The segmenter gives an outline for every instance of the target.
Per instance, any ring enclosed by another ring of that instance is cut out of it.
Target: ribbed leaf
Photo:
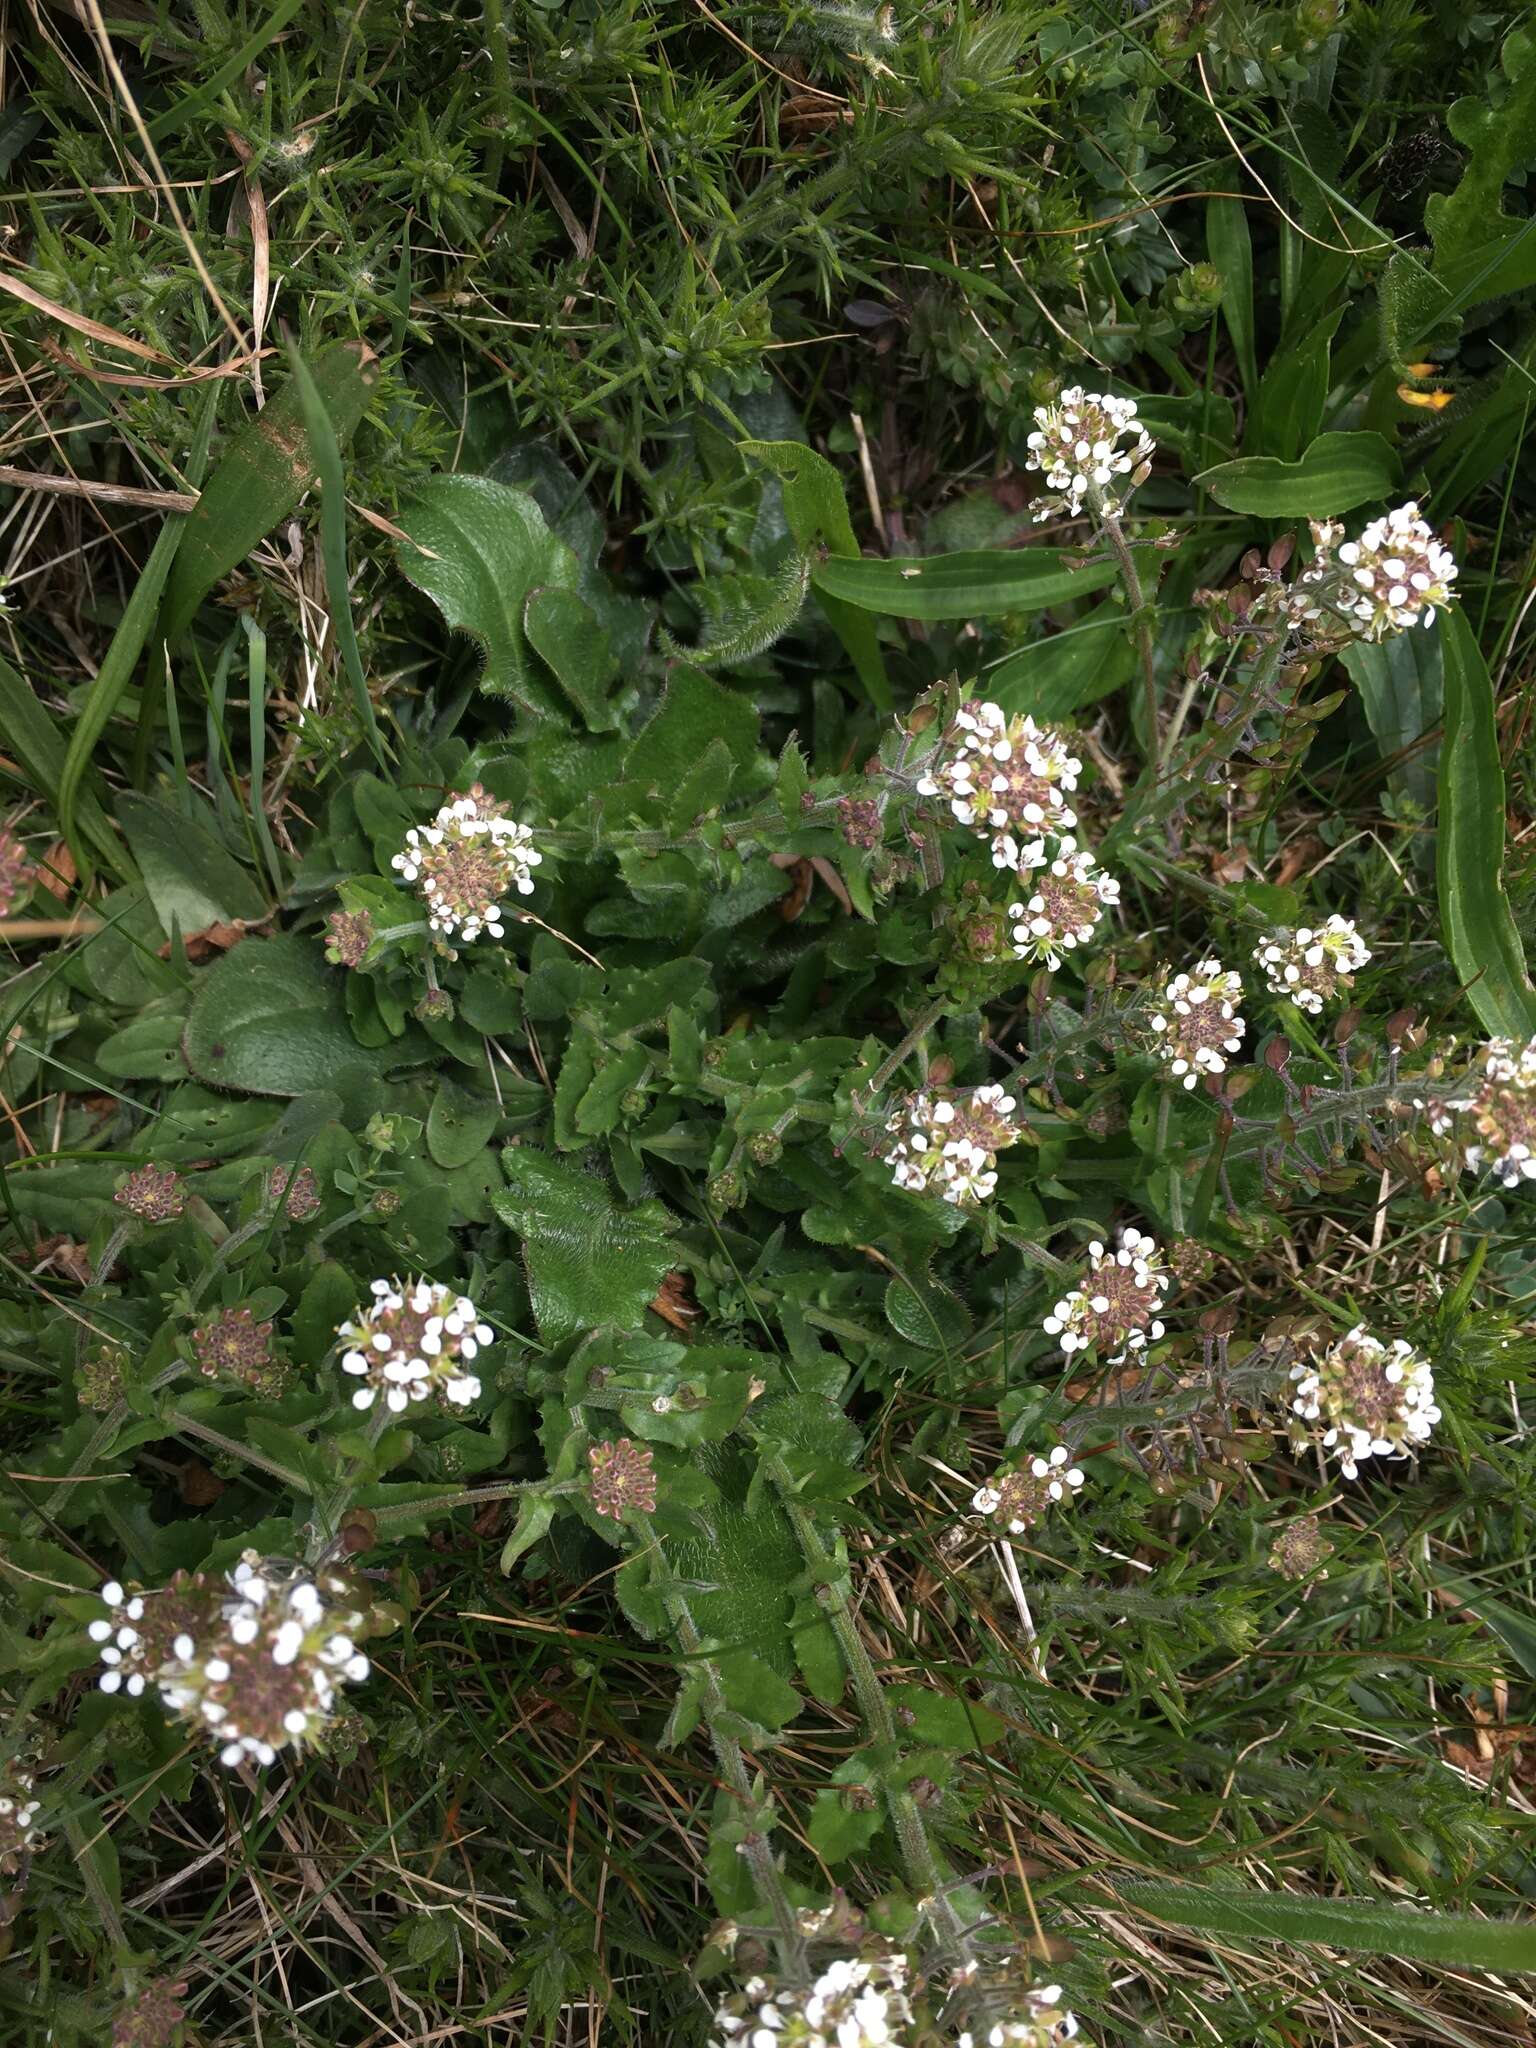
[[[1045,548],[1015,551],[995,550],[956,553],[924,559],[826,559],[814,569],[814,589],[864,610],[925,621],[956,620],[1041,610],[1097,591],[1115,580],[1116,567],[1108,561],[1071,565],[1053,551]]]
[[[1470,626],[1461,610],[1453,609],[1442,617],[1444,734],[1440,752],[1437,881],[1442,925],[1448,950],[1474,1011],[1489,1033],[1523,1040],[1536,1032],[1536,1000],[1502,878],[1505,842],[1504,777],[1498,742],[1492,681]]]
[[[1246,1940],[1271,1940],[1497,1972],[1536,1972],[1536,1922],[1486,1919],[1427,1911],[1357,1899],[1329,1899],[1192,1886],[1158,1879],[1119,1880],[1115,1888],[1127,1903],[1164,1922]]]
[[[1249,515],[1280,519],[1333,517],[1388,496],[1397,486],[1401,469],[1396,454],[1380,434],[1366,431],[1319,435],[1295,463],[1269,456],[1244,457],[1205,471],[1195,480],[1225,509]]]

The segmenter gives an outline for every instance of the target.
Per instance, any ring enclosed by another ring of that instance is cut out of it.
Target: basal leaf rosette
[[[208,1573],[180,1575],[161,1591],[130,1591],[114,1581],[100,1589],[108,1614],[89,1624],[88,1634],[101,1650],[100,1690],[136,1698],[153,1688],[163,1705],[218,1748],[219,1761],[231,1769],[247,1763],[270,1764],[283,1749],[300,1750],[320,1742],[335,1712],[339,1687],[366,1679],[370,1666],[358,1643],[392,1624],[392,1615],[361,1582],[331,1568],[309,1570],[250,1551],[228,1576]]]
[[[465,1407],[479,1396],[482,1382],[469,1368],[495,1333],[479,1317],[473,1301],[436,1282],[424,1278],[377,1280],[370,1284],[372,1299],[337,1329],[343,1371],[361,1382],[351,1396],[354,1408],[367,1411],[379,1400],[394,1415],[430,1403],[449,1411]]]

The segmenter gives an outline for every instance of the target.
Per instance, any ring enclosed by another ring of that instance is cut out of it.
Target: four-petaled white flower
[[[1377,642],[1419,624],[1432,625],[1438,608],[1453,602],[1457,563],[1420,514],[1418,503],[1410,501],[1369,523],[1356,541],[1342,541],[1343,526],[1337,521],[1312,522],[1315,558],[1292,589],[1287,609],[1294,623],[1301,625],[1331,619],[1346,626],[1354,637]]]
[[[1322,1424],[1319,1441],[1338,1460],[1345,1478],[1358,1477],[1358,1461],[1371,1456],[1396,1457],[1428,1439],[1441,1414],[1434,1398],[1434,1378],[1429,1364],[1402,1338],[1386,1344],[1359,1325],[1324,1350],[1321,1356],[1292,1366],[1291,1377],[1296,1384],[1292,1410],[1303,1421]]]
[[[1482,1071],[1470,1093],[1438,1104],[1431,1116],[1432,1127],[1442,1136],[1455,1131],[1461,1118],[1467,1118],[1473,1134],[1461,1147],[1463,1169],[1476,1173],[1487,1168],[1507,1189],[1536,1178],[1536,1040],[1535,1036],[1520,1047],[1505,1038],[1490,1040],[1482,1052]]]
[[[1000,1472],[973,1494],[972,1512],[1000,1525],[1013,1535],[1023,1535],[1054,1506],[1069,1500],[1084,1483],[1085,1475],[1073,1462],[1067,1447],[1058,1443],[1048,1454],[1032,1456],[1026,1463]]]
[[[411,1405],[434,1399],[445,1408],[462,1408],[477,1398],[482,1388],[478,1376],[465,1369],[493,1339],[493,1330],[480,1320],[473,1301],[425,1278],[417,1280],[378,1280],[371,1283],[372,1300],[338,1328],[337,1337],[344,1346],[342,1369],[362,1382],[352,1396],[354,1408],[368,1410],[381,1395],[387,1410],[399,1414]]]
[[[371,1664],[356,1644],[371,1626],[367,1603],[345,1574],[268,1562],[249,1550],[227,1578],[214,1574],[182,1575],[163,1590],[131,1595],[116,1581],[103,1586],[99,1596],[110,1612],[87,1627],[105,1668],[99,1682],[102,1692],[139,1696],[152,1684],[164,1706],[218,1745],[219,1760],[227,1767],[272,1763],[280,1750],[316,1743],[334,1715],[338,1686],[367,1678]]]
[[[1026,716],[1009,717],[996,703],[971,699],[956,715],[914,786],[920,794],[945,798],[958,822],[990,837],[994,866],[1019,868],[1027,850],[1038,845],[1043,856],[1043,835],[1071,831],[1077,820],[1068,800],[1076,788],[1081,766],[1063,734]]]
[[[897,1952],[834,1959],[808,1984],[793,1985],[761,1977],[750,1979],[716,2011],[711,2048],[900,2048],[913,2017],[906,1989],[910,1966],[906,1957]]]
[[[1239,974],[1225,969],[1214,956],[1200,961],[1192,973],[1179,973],[1165,987],[1162,1009],[1151,1014],[1149,1023],[1157,1037],[1153,1048],[1186,1089],[1193,1089],[1201,1073],[1218,1077],[1228,1066],[1228,1055],[1239,1052],[1247,1025],[1237,1009],[1243,995]]]
[[[1032,509],[1037,522],[1059,513],[1074,517],[1085,507],[1096,516],[1117,516],[1132,491],[1147,478],[1155,445],[1138,417],[1137,401],[1071,387],[1063,391],[1055,403],[1035,408],[1036,429],[1029,436],[1026,466],[1043,472],[1051,494],[1034,500]]]
[[[1053,972],[1060,967],[1065,954],[1091,941],[1106,908],[1119,902],[1120,882],[1097,865],[1093,857],[1070,837],[1061,840],[1056,857],[1048,859],[1042,845],[1027,865],[1033,871],[1031,892],[1025,899],[1009,905],[1012,946],[1016,958],[1040,962]]]
[[[529,828],[506,815],[506,808],[477,784],[468,792],[453,796],[428,825],[409,829],[404,847],[390,863],[406,881],[418,884],[426,904],[429,929],[440,936],[472,942],[484,932],[497,939],[505,936],[503,897],[510,891],[530,895],[534,886],[531,870],[543,862]]]
[[[1170,1286],[1159,1249],[1151,1238],[1133,1227],[1122,1231],[1117,1249],[1111,1253],[1100,1241],[1088,1245],[1088,1269],[1081,1283],[1060,1300],[1042,1324],[1047,1333],[1058,1337],[1064,1355],[1091,1348],[1103,1363],[1117,1363],[1163,1337],[1164,1325],[1158,1316]]]
[[[1024,1996],[1023,2006],[1004,2020],[992,2023],[977,2031],[963,2029],[956,2037],[955,2048],[1056,2048],[1079,2037],[1079,2023],[1075,2015],[1063,2006],[1063,1991],[1060,1985],[1046,1985],[1031,1988]]]
[[[1264,972],[1269,989],[1312,1014],[1321,1014],[1326,1003],[1351,986],[1354,975],[1366,967],[1372,956],[1352,921],[1333,913],[1318,927],[1275,931],[1254,950],[1253,959]]]
[[[897,1186],[914,1193],[936,1193],[955,1206],[972,1207],[991,1196],[997,1184],[996,1152],[1016,1142],[1020,1129],[1013,1119],[1018,1103],[999,1084],[988,1084],[967,1092],[922,1091],[902,1099],[886,1124],[887,1145],[882,1157]]]

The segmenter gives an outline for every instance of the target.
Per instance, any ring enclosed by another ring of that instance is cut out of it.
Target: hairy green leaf
[[[667,1213],[654,1201],[629,1209],[619,1207],[603,1179],[530,1147],[509,1147],[501,1156],[509,1187],[492,1194],[495,1213],[522,1239],[534,1314],[544,1339],[552,1342],[603,1326],[637,1328],[672,1262]]]

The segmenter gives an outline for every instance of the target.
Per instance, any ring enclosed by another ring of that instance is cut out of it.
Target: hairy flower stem
[[[722,1725],[730,1710],[717,1665],[705,1651],[685,1597],[673,1587],[664,1585],[660,1597],[681,1649],[699,1671],[703,1680],[702,1712],[722,1775],[749,1818],[760,1809],[761,1802],[753,1785],[739,1740]],[[751,1826],[741,1846],[762,1903],[772,1915],[787,1960],[797,1960],[803,1952],[803,1939],[766,1834]],[[625,1519],[665,1563],[660,1538],[648,1516],[632,1511]]]
[[[817,1582],[817,1598],[838,1640],[860,1710],[875,1741],[895,1752],[901,1742],[892,1712],[846,1596],[844,1574],[835,1553],[827,1546],[812,1516],[799,1500],[788,1468],[754,1431],[754,1440],[765,1448],[764,1465]],[[964,1962],[971,1951],[961,1919],[943,1891],[944,1878],[921,1812],[907,1787],[885,1783],[883,1790],[904,1865],[940,1937]]]
[[[187,1303],[189,1311],[195,1310],[210,1286],[228,1266],[235,1254],[273,1224],[275,1211],[264,1208],[223,1240],[188,1292]]]
[[[1162,772],[1163,757],[1159,726],[1159,692],[1156,669],[1156,654],[1151,615],[1132,548],[1118,515],[1097,510],[1098,525],[1116,558],[1132,613],[1132,632],[1140,666],[1147,735],[1147,766],[1153,780]]]
[[[879,1066],[868,1084],[868,1093],[878,1096],[896,1071],[944,1014],[949,1006],[946,999],[940,998],[927,1006],[919,1015],[900,1042]]]

